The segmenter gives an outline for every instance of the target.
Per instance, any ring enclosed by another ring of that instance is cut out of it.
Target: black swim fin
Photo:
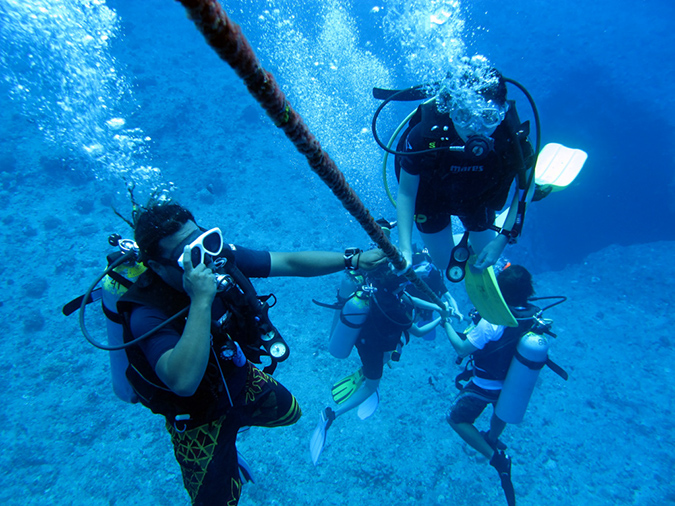
[[[494,452],[494,454],[489,463],[498,471],[501,482],[501,486],[504,491],[508,506],[516,506],[515,491],[511,479],[511,461],[510,457],[500,450]]]

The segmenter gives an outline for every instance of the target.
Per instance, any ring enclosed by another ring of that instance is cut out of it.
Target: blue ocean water
[[[396,217],[382,185],[381,156],[369,130],[376,103],[371,87],[405,87],[440,78],[457,57],[481,53],[533,94],[542,119],[542,142],[558,142],[588,151],[589,161],[572,186],[530,207],[523,239],[505,254],[535,272],[538,295],[567,294],[570,302],[551,311],[557,335],[551,356],[571,373],[568,383],[544,370],[524,423],[506,430],[519,504],[674,504],[673,383],[672,293],[675,204],[673,62],[675,6],[665,1],[542,2],[356,0],[328,1],[241,0],[222,4],[252,42],[257,54],[375,217]],[[153,0],[0,0],[0,212],[2,216],[1,312],[5,331],[0,351],[2,428],[0,499],[4,504],[188,504],[162,421],[145,410],[116,400],[110,387],[108,358],[81,339],[75,316],[64,318],[61,305],[83,292],[104,267],[110,233],[132,233],[112,209],[129,215],[128,184],[141,199],[160,186],[191,208],[202,223],[220,226],[234,243],[279,251],[367,246],[370,241],[278,129],[273,126],[232,70],[211,51],[177,2]],[[319,279],[264,280],[255,284],[261,292],[274,291],[280,302],[271,315],[294,351],[275,376],[297,396],[305,414],[298,424],[284,429],[253,429],[241,436],[239,446],[251,464],[259,482],[245,487],[241,505],[319,504],[500,504],[504,502],[495,472],[453,433],[444,419],[454,394],[455,354],[445,339],[412,341],[400,362],[385,371],[378,413],[366,422],[348,415],[335,422],[319,466],[311,465],[307,442],[333,382],[359,367],[356,355],[341,363],[326,351],[331,314],[310,302],[332,298],[341,277],[334,275]],[[390,133],[413,106],[395,104],[384,116],[380,128]],[[87,325],[103,339],[103,317],[91,309]],[[522,118],[530,117],[524,98],[511,88]],[[469,302],[458,288],[453,292],[465,312]]]

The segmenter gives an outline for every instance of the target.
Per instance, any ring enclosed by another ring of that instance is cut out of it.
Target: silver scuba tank
[[[349,296],[335,321],[329,344],[329,352],[336,358],[343,359],[348,357],[360,333],[361,329],[367,318],[370,307],[369,293],[356,287],[355,283],[350,279],[341,286],[339,295],[343,297],[349,287],[353,288]]]
[[[516,352],[509,367],[506,378],[495,409],[495,414],[504,422],[516,424],[522,421],[541,369],[546,363],[548,357],[549,343],[547,337],[533,332],[527,332],[519,341]]]
[[[128,289],[108,275],[103,279],[102,292],[102,302],[106,316],[108,344],[114,346],[123,345],[123,329],[120,316],[117,310],[117,302]],[[125,402],[134,403],[138,401],[137,397],[126,377],[126,371],[129,364],[125,350],[110,351],[110,360],[113,390],[118,397]],[[147,269],[140,263],[133,262],[129,264],[122,264],[114,269],[117,274],[125,278],[132,283]]]

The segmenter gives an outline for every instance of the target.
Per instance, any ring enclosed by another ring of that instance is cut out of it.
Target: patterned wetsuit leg
[[[234,406],[228,413],[217,420],[179,433],[172,425],[167,424],[174,446],[175,456],[181,467],[185,487],[195,506],[233,506],[237,504],[241,495],[242,484],[239,473],[236,446],[236,439],[239,428],[243,426],[255,426],[274,427],[294,424],[300,419],[301,412],[296,400],[290,392],[270,376],[249,364],[249,371],[246,386],[240,394],[233,400]]]

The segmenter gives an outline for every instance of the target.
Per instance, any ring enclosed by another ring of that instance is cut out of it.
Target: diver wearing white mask
[[[514,104],[507,102],[505,79],[483,56],[463,59],[458,69],[445,79],[437,96],[419,107],[402,137],[397,150],[412,153],[396,157],[400,175],[397,205],[400,250],[409,264],[412,256],[412,226],[416,225],[436,265],[443,270],[449,267],[453,246],[452,216],[458,216],[468,233],[468,243],[476,257],[473,268],[484,269],[496,263],[505,247],[516,235],[507,229],[498,234],[494,223],[497,212],[505,207],[514,180],[530,168],[532,149],[523,160],[522,144],[515,139],[512,117],[517,117]],[[455,146],[464,150],[439,150],[439,148]]]

